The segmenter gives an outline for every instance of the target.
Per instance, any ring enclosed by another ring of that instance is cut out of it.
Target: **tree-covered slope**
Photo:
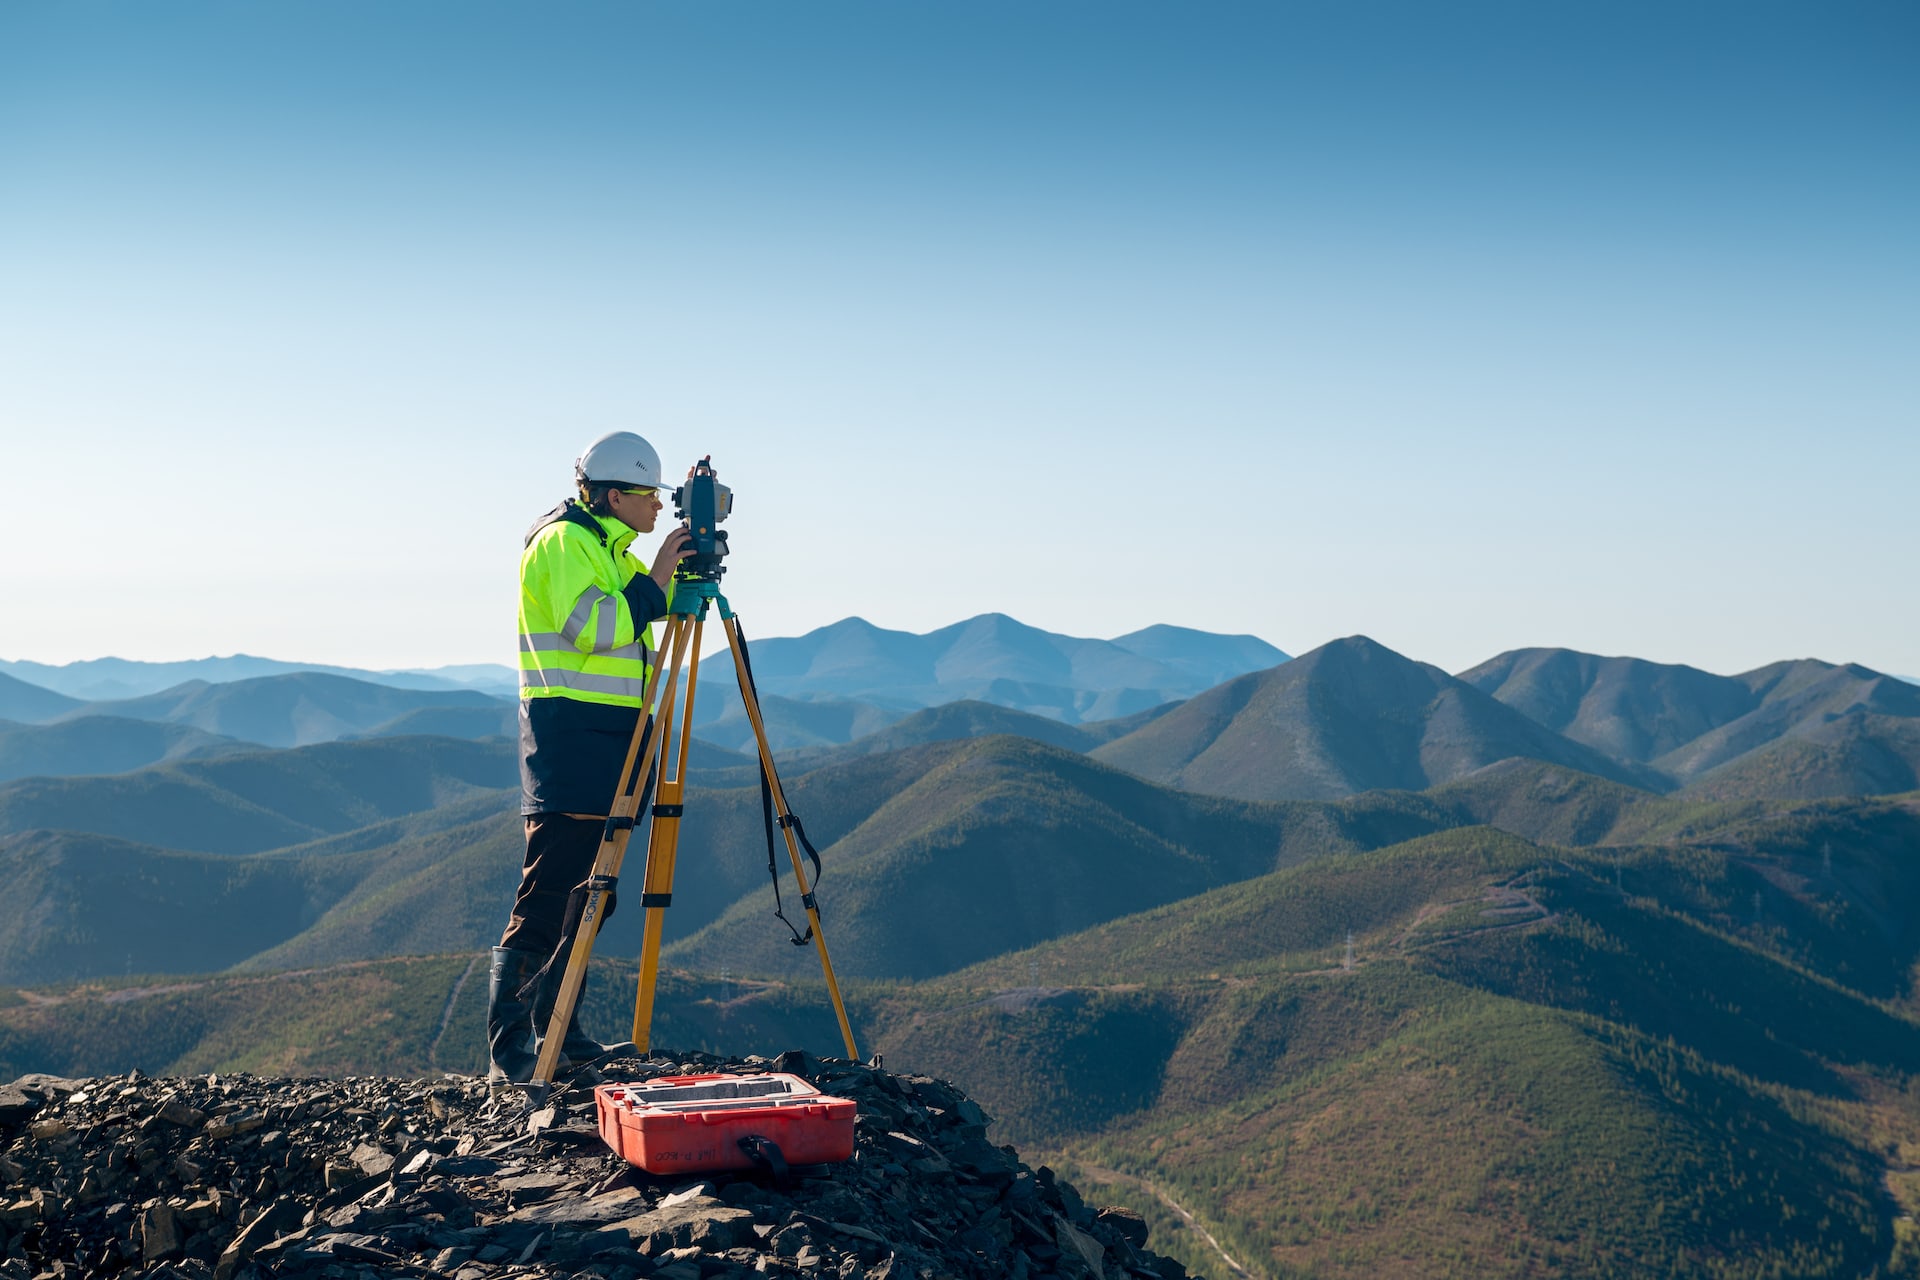
[[[1525,649],[1501,654],[1459,677],[1548,728],[1622,760],[1649,765],[1693,794],[1718,799],[1896,793],[1914,788],[1920,756],[1920,694],[1909,683],[1857,666],[1808,659],[1775,663],[1737,676],[1716,676],[1693,668],[1620,657],[1605,658],[1563,649]]]
[[[1777,831],[1754,830],[1740,857],[1697,847],[1640,850],[1615,888],[1612,859],[1535,846],[1489,830],[1457,830],[1371,853],[1324,858],[996,960],[894,997],[881,1008],[889,1058],[966,1080],[1013,1134],[1062,1146],[1078,1164],[1142,1179],[1179,1203],[1257,1275],[1570,1276],[1912,1275],[1920,1261],[1895,1219],[1920,1203],[1920,1184],[1902,1172],[1920,1123],[1906,1099],[1920,1068],[1920,1021],[1809,966],[1846,954],[1876,982],[1901,971],[1900,999],[1911,1001],[1912,936],[1846,928],[1849,898],[1873,883],[1902,908],[1920,888],[1910,846],[1912,815],[1890,805],[1862,814],[1803,815]],[[1763,913],[1784,919],[1783,896],[1844,923],[1797,955],[1778,929],[1744,914],[1753,884],[1775,885]],[[1839,878],[1819,884],[1805,826],[1831,849]]]
[[[187,726],[91,715],[47,724],[23,725],[0,723],[0,783],[31,776],[72,776],[122,773],[154,764],[255,749],[250,745]]]
[[[1604,657],[1561,648],[1531,648],[1505,652],[1463,673],[1458,677],[1558,733],[1620,759],[1648,762],[1752,711],[1759,700],[1753,689],[1736,677],[1720,676],[1683,665],[1655,663],[1631,657]]]
[[[517,788],[516,746],[501,740],[472,741],[419,737],[329,743],[286,751],[265,750],[149,767],[112,777],[27,778],[0,785],[0,834],[46,829],[99,834],[178,850],[240,854],[281,847],[442,805],[481,791]]]
[[[1914,1276],[1920,1255],[1901,1242],[1920,1189],[1905,1167],[1920,1144],[1913,964],[1920,951],[1920,798],[1792,805],[1779,815],[1703,805],[1709,829],[1659,844],[1601,850],[1542,845],[1482,826],[1442,831],[1374,850],[1325,854],[913,985],[847,982],[861,1051],[960,1081],[998,1118],[1000,1139],[1051,1145],[1080,1167],[1133,1178],[1175,1200],[1254,1274],[1350,1276]],[[0,1063],[75,1073],[130,1045],[146,1070],[473,1069],[479,1053],[479,952],[455,958],[332,965],[294,975],[27,993],[0,1010]],[[744,979],[720,956],[663,976],[655,1044],[769,1052],[799,1043],[834,1052],[839,1040],[819,985]],[[1373,797],[1374,806],[1222,806],[1209,821],[1273,812],[1374,823],[1432,797]],[[617,1031],[631,1014],[632,966],[603,959],[587,1011],[594,1030]],[[1114,774],[1108,790],[1084,781],[1074,792],[1140,824],[1140,784]],[[948,748],[931,772],[946,770],[993,796],[995,760]]]
[[[991,737],[899,754],[928,766],[834,845],[820,894],[835,962],[853,976],[928,977],[997,953],[1265,870],[1281,856],[1282,816],[1275,809],[1176,793],[1025,738]],[[786,944],[786,935],[767,921],[771,892],[757,889],[717,921],[672,949],[676,962],[707,969],[730,963],[736,971],[774,974],[801,973],[817,962]]]
[[[1835,717],[1807,721],[1779,738],[1695,776],[1684,794],[1704,799],[1779,798],[1803,799],[1900,793],[1920,788],[1920,717],[1878,715],[1857,708]]]

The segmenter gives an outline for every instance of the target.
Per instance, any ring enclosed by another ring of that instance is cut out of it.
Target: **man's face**
[[[657,517],[663,506],[656,490],[638,491],[612,490],[609,495],[609,504],[615,517],[639,533],[652,533]]]

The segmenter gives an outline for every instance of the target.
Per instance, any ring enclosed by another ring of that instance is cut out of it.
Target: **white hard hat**
[[[616,431],[603,436],[591,443],[576,461],[575,476],[578,483],[608,483],[631,487],[671,488],[665,482],[659,457],[655,449],[641,436],[632,432]]]

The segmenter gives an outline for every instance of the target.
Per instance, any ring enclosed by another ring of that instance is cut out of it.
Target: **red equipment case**
[[[762,1167],[740,1142],[745,1137],[773,1142],[789,1166],[840,1162],[852,1158],[857,1105],[853,1100],[826,1095],[794,1074],[768,1073],[660,1077],[644,1083],[599,1085],[594,1090],[599,1133],[616,1154],[637,1167],[655,1174],[703,1172]]]

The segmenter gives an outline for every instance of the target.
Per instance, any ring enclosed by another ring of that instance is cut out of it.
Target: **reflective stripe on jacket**
[[[649,576],[646,566],[629,552],[636,532],[612,516],[596,517],[571,500],[547,515],[529,534],[520,565],[519,643],[520,692],[523,699],[558,698],[632,708],[643,706],[645,685],[654,660],[652,621],[666,615],[668,597]]]

